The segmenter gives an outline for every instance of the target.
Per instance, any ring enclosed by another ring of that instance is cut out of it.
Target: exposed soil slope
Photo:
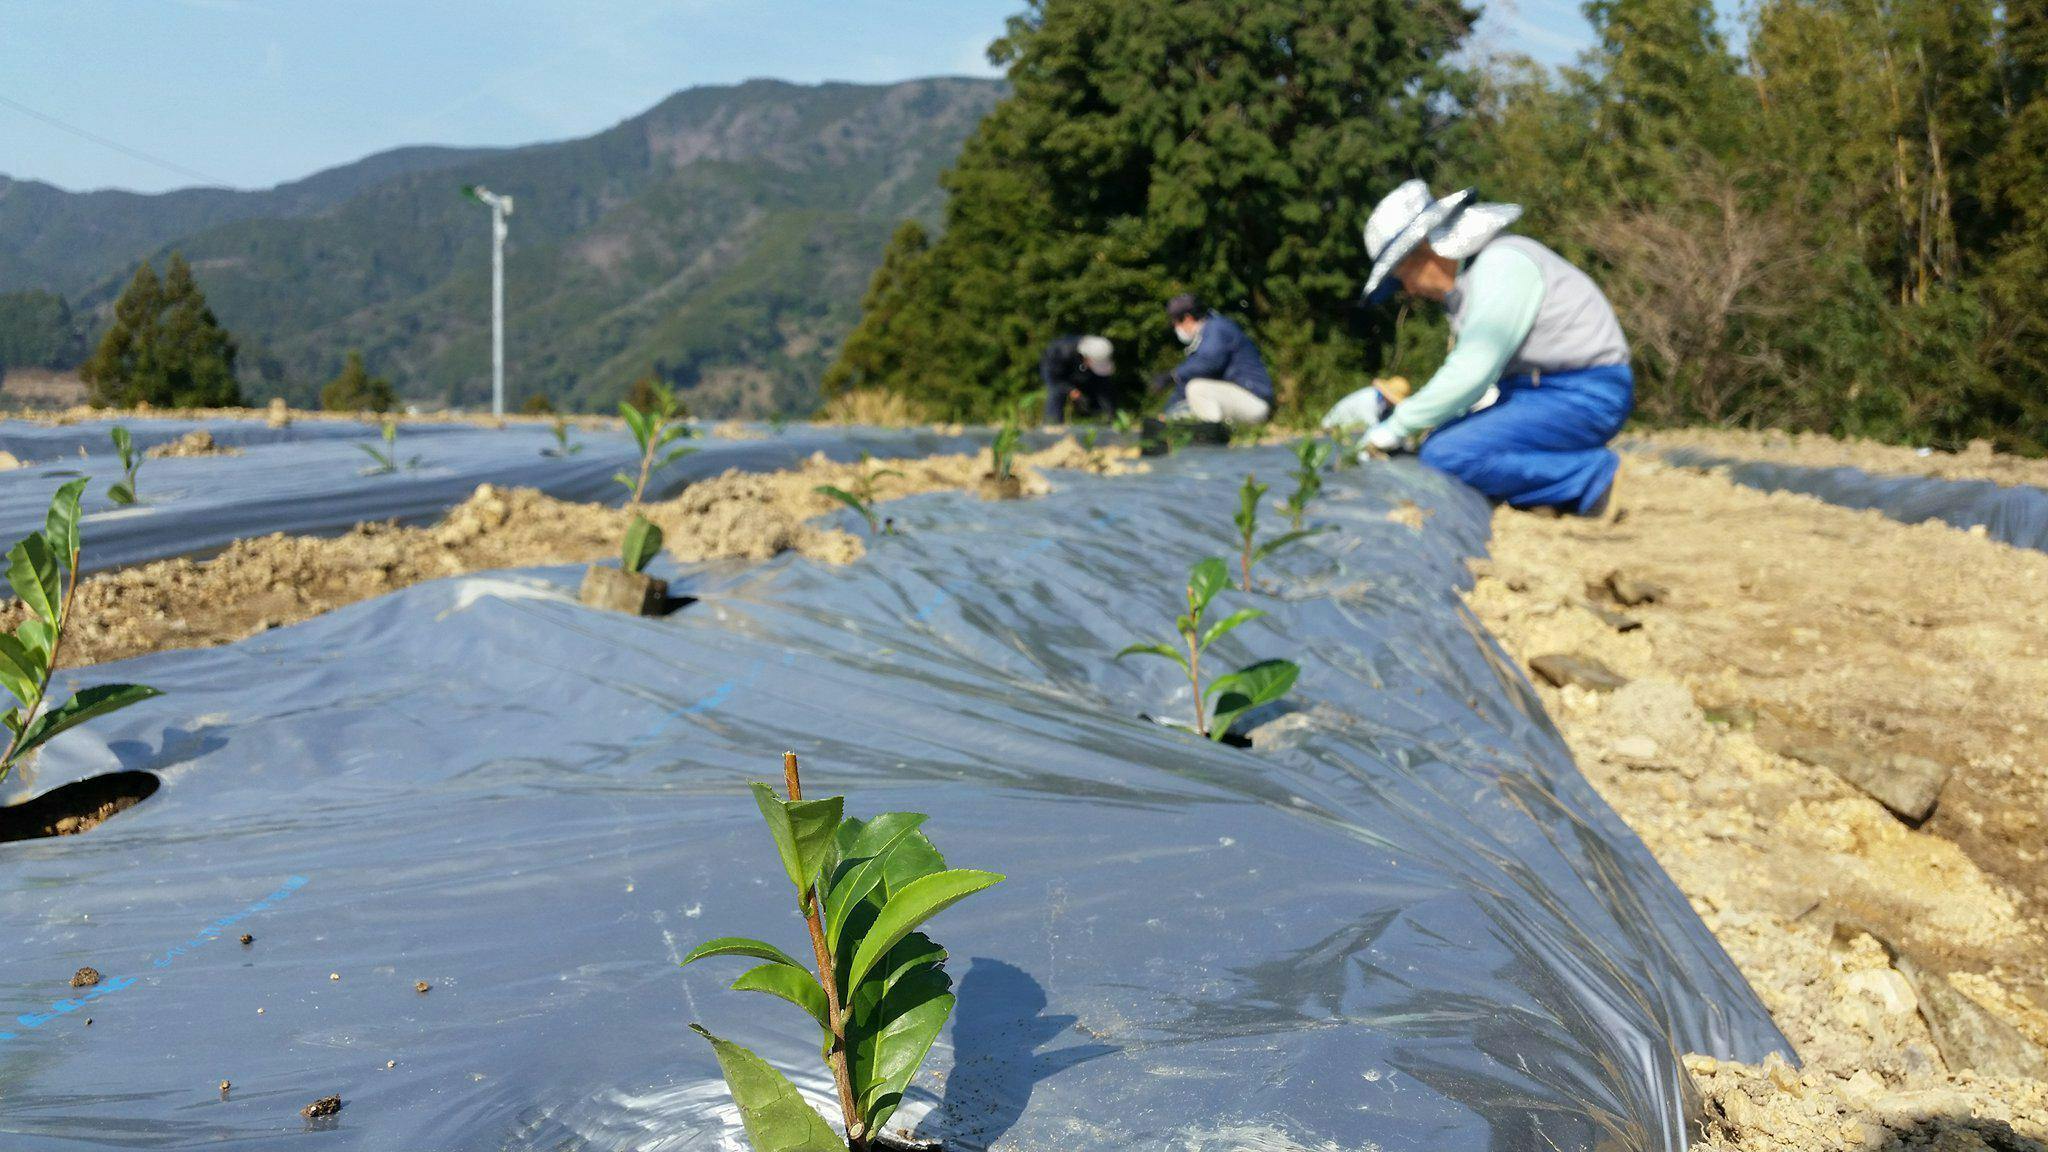
[[[2048,865],[2041,850],[2048,752],[2048,558],[1937,525],[1908,526],[1794,495],[1765,494],[1633,456],[1623,478],[1627,518],[1612,526],[1497,512],[1493,553],[1470,599],[1481,619],[1519,659],[1562,653],[1593,657],[1631,681],[1613,692],[1538,686],[1587,775],[1640,834],[1751,980],[1806,1063],[1805,1073],[1698,1063],[1717,1148],[2038,1148],[2048,1137],[2048,1073],[1992,1075],[1997,1062],[1957,1038],[1956,1019],[1977,1012],[1990,1016],[2023,1059],[2048,1043]],[[1933,815],[1917,830],[1829,769],[1781,753],[1828,747],[1846,761],[1912,757],[1953,770]],[[1621,607],[1605,584],[1613,572],[1667,589],[1657,602]],[[1641,626],[1625,632],[1605,612],[1628,615]]]

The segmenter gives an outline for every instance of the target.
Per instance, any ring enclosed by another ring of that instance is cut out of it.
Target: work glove
[[[1348,395],[1331,408],[1322,419],[1321,428],[1328,429],[1346,427],[1369,427],[1379,424],[1391,407],[1383,393],[1375,386],[1367,386]]]
[[[1413,450],[1413,438],[1406,436],[1387,422],[1376,423],[1364,436],[1364,445],[1380,453],[1389,454],[1401,451]]]

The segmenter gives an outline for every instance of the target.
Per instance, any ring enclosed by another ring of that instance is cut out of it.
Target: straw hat
[[[1380,298],[1390,272],[1426,239],[1435,252],[1450,259],[1463,259],[1476,253],[1522,214],[1522,207],[1513,204],[1471,203],[1476,191],[1468,188],[1439,199],[1432,196],[1425,182],[1416,178],[1400,185],[1377,204],[1364,227],[1364,240],[1373,264],[1362,295],[1369,299]]]

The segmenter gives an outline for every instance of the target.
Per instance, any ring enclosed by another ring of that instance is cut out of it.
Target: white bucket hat
[[[1362,295],[1371,299],[1395,267],[1425,238],[1437,253],[1451,259],[1463,259],[1472,255],[1523,214],[1520,205],[1471,202],[1476,192],[1468,188],[1437,200],[1422,180],[1412,179],[1401,184],[1375,207],[1364,227],[1364,241],[1373,264]]]
[[[1113,374],[1113,346],[1111,341],[1099,335],[1088,335],[1081,338],[1077,346],[1077,351],[1090,371],[1099,376],[1108,376]]]

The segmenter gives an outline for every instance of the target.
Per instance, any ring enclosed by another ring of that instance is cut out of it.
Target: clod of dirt
[[[1012,500],[1021,499],[1025,494],[1025,486],[1020,476],[1013,474],[1007,477],[985,476],[979,481],[977,489],[978,495],[985,500]]]
[[[1386,514],[1386,520],[1416,531],[1421,531],[1434,511],[1425,509],[1412,501],[1404,500]]]
[[[240,936],[239,940],[240,944],[246,947],[253,944],[254,938],[251,934],[245,933]]]
[[[332,972],[329,977],[330,981],[338,981],[342,978],[338,972]]]
[[[79,968],[70,980],[70,985],[75,988],[93,987],[102,981],[102,974],[94,968],[88,966]]]
[[[1614,690],[1628,683],[1626,679],[1598,660],[1583,655],[1558,653],[1536,656],[1529,661],[1530,668],[1552,686],[1562,688],[1569,685],[1597,692]]]
[[[318,1099],[300,1110],[302,1116],[308,1119],[317,1119],[335,1116],[341,1109],[344,1101],[337,1095]]]
[[[154,446],[146,450],[145,456],[149,458],[171,458],[240,455],[240,449],[218,445],[208,429],[195,429],[176,440]]]
[[[430,992],[432,987],[429,982],[422,980],[416,983],[415,990],[417,993],[424,994]]]
[[[231,1081],[224,1079],[219,1083],[219,1092],[224,1097],[230,1093],[232,1086]]]
[[[0,471],[17,469],[25,466],[24,462],[20,460],[10,453],[0,450]]]
[[[1614,570],[1607,575],[1604,582],[1607,590],[1620,605],[1631,607],[1656,603],[1668,597],[1670,591],[1662,585],[1629,576],[1621,570]]]
[[[283,397],[273,397],[268,406],[267,411],[266,422],[270,427],[277,428],[288,427],[292,421],[292,412]]]

